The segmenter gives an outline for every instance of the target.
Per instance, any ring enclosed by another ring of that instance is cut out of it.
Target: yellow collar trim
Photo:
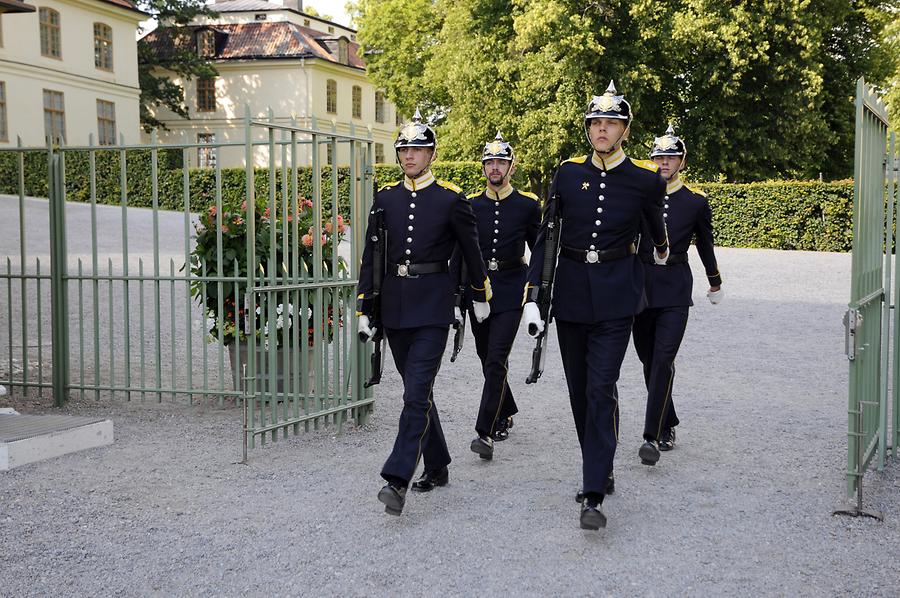
[[[487,198],[495,201],[502,200],[511,195],[514,189],[508,182],[504,187],[503,187],[497,192],[495,192],[489,188],[486,189],[485,194]]]
[[[405,188],[410,191],[416,191],[424,188],[435,182],[435,178],[430,169],[426,172],[414,180],[405,175],[403,183]]]
[[[670,195],[676,192],[681,189],[685,185],[680,177],[676,175],[676,178],[667,182],[666,194]]]
[[[594,166],[602,170],[611,170],[624,162],[626,158],[626,156],[622,148],[618,147],[606,159],[600,158],[596,151],[592,152],[591,161]]]

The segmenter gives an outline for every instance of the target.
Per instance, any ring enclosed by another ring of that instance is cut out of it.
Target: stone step
[[[108,445],[114,441],[113,422],[108,419],[82,417],[63,415],[28,415],[20,414],[11,409],[0,410],[0,471],[5,471],[16,467],[82,450]]]

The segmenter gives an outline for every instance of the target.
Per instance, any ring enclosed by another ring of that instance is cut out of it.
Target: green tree
[[[567,0],[361,0],[356,14],[372,78],[405,113],[420,105],[443,108],[448,115],[439,132],[443,158],[472,159],[498,127],[514,145],[534,191],[543,190],[559,160],[587,151],[580,117],[591,94],[601,94],[611,78],[632,104],[635,116],[627,149],[631,156],[644,158],[651,142],[673,120],[688,143],[690,174],[695,178],[748,181],[787,177],[846,176],[852,170],[853,98],[856,77],[863,75],[900,97],[900,84],[890,88],[891,73],[897,73],[897,0],[783,0],[718,2],[711,0],[609,0],[584,3]]]
[[[442,98],[435,92],[440,90],[435,82],[424,79],[425,65],[430,59],[442,22],[433,0],[359,0],[353,12],[359,24],[358,41],[362,47],[367,66],[367,73],[377,86],[385,89],[401,114],[412,114],[418,105],[427,108],[442,105]]]
[[[214,17],[218,15],[206,6],[203,0],[150,0],[142,4],[142,8],[151,14],[164,29],[158,30],[154,35],[164,35],[169,42],[165,53],[157,53],[147,43],[138,42],[138,51],[140,98],[140,120],[145,131],[166,126],[151,113],[154,108],[164,107],[184,118],[189,118],[184,102],[184,91],[182,86],[171,80],[170,73],[188,80],[195,77],[211,77],[217,74],[215,67],[197,53],[189,31],[183,27],[199,16]]]

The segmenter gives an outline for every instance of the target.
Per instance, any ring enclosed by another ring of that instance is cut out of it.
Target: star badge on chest
[[[586,190],[590,187],[590,183],[588,182],[583,182],[582,185],[582,190]]]

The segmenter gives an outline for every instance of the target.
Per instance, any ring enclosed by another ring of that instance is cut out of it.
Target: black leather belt
[[[597,263],[602,263],[621,259],[636,253],[636,248],[633,243],[628,246],[604,250],[581,250],[569,247],[562,246],[560,250],[560,255],[565,258],[590,264]]]
[[[521,257],[513,260],[499,260],[492,258],[484,262],[489,271],[499,271],[526,266],[525,258]]]
[[[686,253],[674,253],[670,254],[665,265],[673,265],[688,262],[688,254]],[[654,260],[652,254],[646,254],[642,253],[638,255],[644,264],[656,265]]]
[[[427,263],[401,264],[390,264],[388,267],[389,274],[400,277],[413,277],[421,275],[445,272],[449,272],[448,262],[429,262]]]

